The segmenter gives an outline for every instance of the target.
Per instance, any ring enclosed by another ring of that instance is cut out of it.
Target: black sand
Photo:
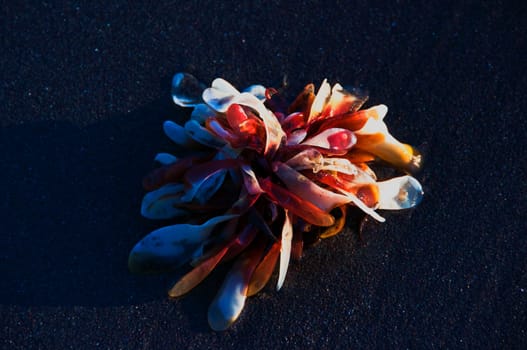
[[[354,4],[324,5],[305,2],[283,5],[273,2],[256,5],[205,3],[129,5],[124,1],[83,4],[1,5],[0,104],[0,227],[2,248],[0,254],[0,347],[6,349],[273,348],[520,348],[526,341],[527,317],[526,133],[527,128],[526,69],[527,12],[522,8],[501,3],[473,4],[457,1],[433,5],[386,4],[363,1]],[[214,333],[207,327],[206,310],[222,277],[219,272],[183,300],[169,301],[164,294],[174,276],[132,276],[126,268],[127,253],[138,239],[160,224],[140,218],[141,178],[152,166],[152,156],[170,147],[160,128],[163,120],[183,118],[184,112],[171,104],[170,79],[177,71],[190,71],[207,83],[220,75],[240,87],[254,83],[277,86],[287,74],[292,96],[308,82],[320,83],[323,78],[368,89],[371,104],[385,103],[390,109],[386,121],[395,136],[423,148],[427,162],[418,177],[426,189],[425,201],[414,211],[386,214],[387,223],[366,222],[361,242],[351,229],[307,251],[304,260],[291,266],[284,288],[278,293],[271,288],[250,299],[239,321],[226,333]]]

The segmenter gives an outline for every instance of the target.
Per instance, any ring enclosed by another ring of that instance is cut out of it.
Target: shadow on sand
[[[127,267],[127,255],[132,246],[143,236],[158,225],[140,217],[139,211],[143,190],[141,186],[142,177],[152,168],[154,155],[161,151],[169,151],[172,147],[162,132],[162,120],[185,118],[185,112],[175,106],[168,96],[127,114],[85,127],[79,127],[67,122],[45,121],[0,129],[0,139],[2,172],[0,176],[3,187],[0,211],[2,226],[2,249],[0,265],[3,282],[0,291],[0,303],[4,305],[49,306],[61,305],[104,306],[131,304],[163,297],[171,277],[135,276],[129,273]]]

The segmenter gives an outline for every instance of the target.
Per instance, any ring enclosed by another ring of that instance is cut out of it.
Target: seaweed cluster
[[[330,85],[325,79],[315,94],[314,84],[308,84],[290,105],[277,90],[256,84],[241,92],[222,78],[215,79],[208,88],[189,73],[178,73],[173,77],[172,96],[176,105],[193,108],[190,118],[183,126],[168,120],[163,126],[166,135],[184,151],[180,157],[167,153],[160,153],[155,157],[160,166],[144,178],[143,185],[148,192],[142,201],[141,214],[149,219],[177,219],[179,223],[157,229],[146,236],[131,250],[128,267],[134,272],[156,272],[176,269],[188,264],[193,267],[169,290],[169,297],[179,297],[200,283],[220,263],[233,260],[232,266],[208,312],[209,325],[215,330],[226,330],[240,315],[247,297],[258,293],[269,281],[278,262],[277,290],[283,286],[290,258],[301,258],[304,241],[330,237],[342,231],[346,223],[348,206],[355,206],[379,222],[385,220],[376,210],[395,210],[411,208],[419,203],[423,195],[420,183],[408,174],[380,182],[370,166],[374,161],[388,164],[403,172],[410,173],[421,166],[421,157],[414,148],[397,140],[390,134],[384,121],[388,109],[384,104],[361,110],[368,97],[346,91],[340,84]]]

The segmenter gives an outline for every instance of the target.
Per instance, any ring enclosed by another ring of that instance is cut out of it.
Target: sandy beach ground
[[[327,4],[264,2],[257,4],[211,2],[155,3],[131,6],[127,1],[21,5],[4,1],[1,6],[0,103],[0,230],[1,234],[0,343],[1,349],[68,349],[343,348],[519,348],[526,342],[527,308],[526,161],[527,21],[526,9],[493,3],[451,1],[419,6],[405,1],[389,3],[362,1]],[[169,87],[173,73],[187,70],[207,83],[220,76],[241,87],[256,83],[277,87],[286,75],[291,98],[307,83],[319,84],[324,78],[369,91],[368,106],[383,103],[390,107],[386,121],[395,136],[422,149],[425,156],[425,167],[417,176],[425,188],[425,199],[415,210],[385,214],[387,223],[366,222],[361,241],[351,227],[307,251],[302,261],[292,264],[281,292],[270,287],[249,300],[239,321],[228,332],[216,333],[207,328],[206,310],[223,277],[220,270],[187,297],[171,302],[165,293],[176,275],[134,276],[127,270],[127,256],[136,241],[160,224],[140,217],[141,179],[152,167],[154,154],[171,148],[160,127],[165,119],[182,120],[186,112],[172,104]]]

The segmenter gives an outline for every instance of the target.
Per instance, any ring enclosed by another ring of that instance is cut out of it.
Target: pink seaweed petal
[[[329,213],[333,208],[349,203],[350,199],[344,196],[325,189],[319,186],[308,178],[282,162],[273,162],[273,170],[277,175],[285,184],[290,191],[305,200],[312,203],[325,212]]]
[[[316,206],[312,203],[302,198],[288,190],[272,182],[270,179],[267,178],[260,181],[260,186],[269,198],[284,208],[290,210],[292,214],[300,217],[306,221],[314,225],[326,227],[334,224],[334,217]]]
[[[331,128],[326,130],[325,130],[314,136],[302,142],[302,145],[310,145],[315,146],[333,151],[342,151],[351,149],[357,142],[357,138],[354,133],[346,129],[338,128]]]

